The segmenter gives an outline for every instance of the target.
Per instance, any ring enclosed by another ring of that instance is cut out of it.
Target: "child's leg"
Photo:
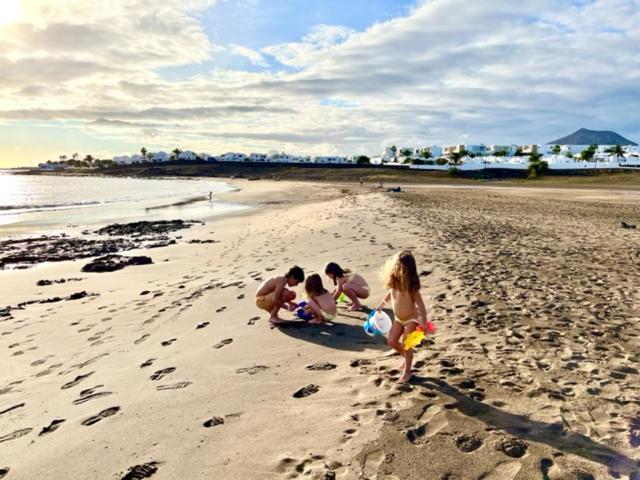
[[[280,302],[276,301],[273,307],[270,312],[270,316],[269,321],[273,324],[277,324],[282,323],[285,321],[279,317],[278,313],[281,308]]]
[[[361,285],[356,285],[350,282],[343,285],[343,291],[348,298],[352,301],[352,305],[350,308],[353,310],[361,310],[362,306],[358,298],[367,298],[369,294]]]
[[[403,354],[405,359],[404,367],[404,371],[402,376],[399,380],[399,382],[404,383],[408,382],[412,375],[413,349],[403,350]],[[404,333],[403,340],[412,332],[417,328],[417,324],[414,322],[409,322],[404,328]]]
[[[311,324],[319,324],[323,323],[323,316],[320,308],[318,304],[314,300],[310,299],[309,298],[308,305],[308,306],[312,313],[314,318],[308,322]]]
[[[400,338],[404,331],[404,328],[402,324],[396,321],[394,321],[388,335],[388,345],[390,346],[399,353],[404,356],[404,350],[402,345],[400,342]]]

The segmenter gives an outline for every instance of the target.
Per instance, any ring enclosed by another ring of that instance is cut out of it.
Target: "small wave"
[[[88,201],[86,202],[73,202],[67,203],[45,204],[17,205],[0,205],[0,211],[7,211],[22,210],[26,211],[35,210],[54,209],[61,208],[67,208],[77,206],[84,206],[97,205],[103,202],[95,201]]]

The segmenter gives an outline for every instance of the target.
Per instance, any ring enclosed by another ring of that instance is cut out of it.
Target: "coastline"
[[[619,253],[638,233],[619,229],[619,219],[633,220],[639,202],[607,192],[582,200],[574,190],[533,192],[526,189],[412,188],[399,195],[351,185],[234,180],[240,190],[224,194],[221,199],[255,206],[250,210],[218,217],[180,232],[183,242],[158,249],[131,251],[130,255],[150,255],[155,263],[102,274],[80,273],[83,262],[46,263],[24,271],[0,271],[0,307],[87,291],[89,297],[26,306],[1,319],[0,408],[2,419],[0,453],[13,478],[121,478],[135,465],[155,469],[153,478],[338,478],[443,478],[539,479],[542,458],[550,479],[581,473],[604,479],[610,467],[629,477],[632,472],[629,424],[637,407],[637,336],[638,275],[631,270],[638,260]],[[259,281],[298,262],[310,274],[332,259],[353,267],[371,281],[371,305],[384,294],[376,273],[385,259],[400,248],[412,248],[418,256],[424,295],[439,331],[416,355],[416,382],[401,388],[395,382],[398,361],[380,338],[363,335],[363,314],[342,311],[333,327],[292,326],[272,330],[252,300]],[[520,458],[503,452],[500,448],[513,437],[527,446]],[[318,393],[296,399],[292,394],[309,385],[318,385]],[[38,288],[38,279],[83,279]],[[595,327],[602,333],[596,343],[588,342]],[[39,435],[43,429],[62,419],[55,430]],[[622,358],[597,349],[597,345],[622,354]],[[587,388],[601,388],[599,395],[586,394]],[[68,469],[68,457],[76,458],[73,472]],[[540,293],[520,298],[523,290]],[[191,239],[217,243],[190,244]],[[595,411],[593,420],[580,415]],[[598,317],[599,327],[588,323]]]

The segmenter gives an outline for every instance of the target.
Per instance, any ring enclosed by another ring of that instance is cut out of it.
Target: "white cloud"
[[[259,52],[250,48],[239,45],[232,44],[228,47],[232,54],[238,55],[247,59],[254,65],[261,66],[267,66],[268,64],[262,54]]]

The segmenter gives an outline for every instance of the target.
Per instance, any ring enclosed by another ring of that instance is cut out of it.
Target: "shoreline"
[[[152,250],[132,250],[130,255],[149,255],[155,263],[108,273],[80,273],[80,262],[48,263],[26,270],[0,272],[0,296],[7,305],[59,297],[61,302],[28,304],[1,318],[0,407],[2,419],[0,454],[15,478],[122,478],[129,468],[154,464],[156,478],[291,478],[354,480],[359,478],[422,479],[427,471],[435,477],[539,480],[542,458],[552,480],[582,473],[605,479],[610,468],[627,478],[633,473],[630,423],[637,408],[639,374],[633,365],[640,356],[637,325],[640,284],[632,253],[619,254],[639,233],[618,228],[617,218],[636,219],[638,199],[622,203],[616,192],[602,194],[600,199],[583,201],[572,191],[555,191],[413,188],[399,195],[353,186],[240,180],[239,191],[224,194],[257,206],[239,215],[220,217],[180,232],[183,243]],[[376,274],[385,259],[400,248],[411,248],[418,257],[425,300],[439,331],[416,352],[414,382],[405,387],[396,384],[398,360],[379,337],[367,337],[361,329],[365,314],[341,310],[335,325],[315,328],[299,324],[273,329],[254,305],[253,293],[262,280],[296,263],[312,274],[330,260],[352,267],[370,281],[372,295],[364,304],[373,305],[384,293]],[[293,395],[313,384],[317,392],[301,397]],[[50,433],[38,434],[55,421],[63,421]],[[38,280],[69,280],[38,287]],[[68,469],[68,457],[78,458],[72,472]],[[580,415],[591,410],[594,420]]]
[[[640,171],[596,172],[587,171],[579,175],[568,175],[560,173],[547,174],[535,179],[527,179],[520,176],[483,175],[485,174],[452,176],[444,172],[399,169],[395,168],[337,168],[325,167],[307,168],[292,166],[205,164],[181,164],[165,165],[159,164],[147,166],[122,166],[114,169],[98,171],[49,172],[29,171],[33,175],[90,176],[121,177],[161,179],[207,179],[216,178],[222,181],[238,179],[252,180],[283,180],[308,182],[357,184],[361,178],[372,185],[381,182],[390,184],[425,185],[486,185],[498,187],[547,188],[581,188],[596,189],[621,188],[629,190],[640,190]]]

